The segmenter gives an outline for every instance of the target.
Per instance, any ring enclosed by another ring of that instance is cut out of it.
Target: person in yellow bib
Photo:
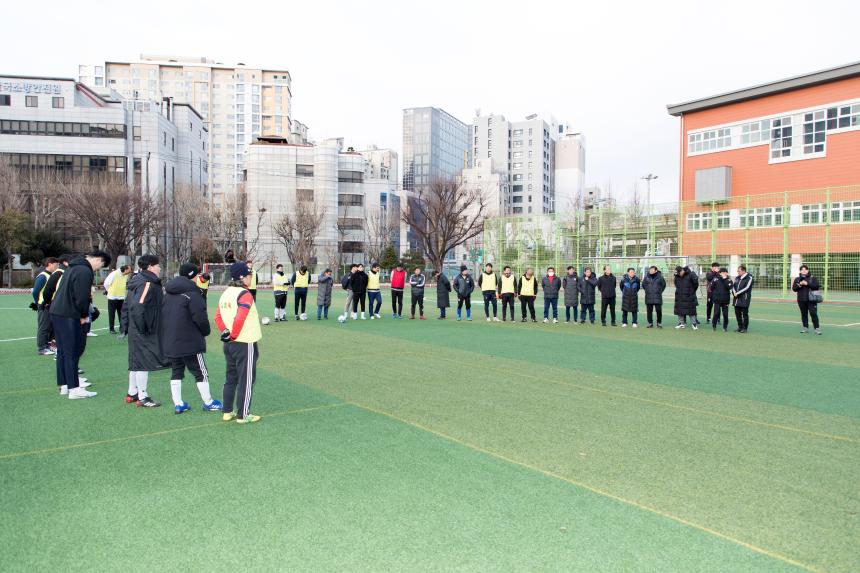
[[[109,329],[110,333],[116,334],[115,325],[115,317],[121,319],[124,302],[126,298],[128,277],[131,273],[131,265],[122,265],[107,276],[103,284],[108,301],[108,307]]]
[[[204,301],[204,303],[207,302],[208,296],[208,292],[211,279],[211,275],[208,273],[202,273],[197,275],[194,279],[194,283],[199,289]]]
[[[527,309],[530,313],[532,322],[536,322],[536,317],[534,304],[538,291],[538,284],[532,268],[528,268],[519,281],[519,296],[521,304],[521,310],[522,322],[527,322]]]
[[[377,263],[372,263],[368,279],[367,291],[368,301],[368,310],[370,314],[371,320],[377,319],[381,319],[380,313],[382,302],[382,297],[380,289],[380,265]]]
[[[263,337],[257,308],[249,287],[251,283],[251,270],[245,263],[237,262],[230,266],[231,283],[220,297],[215,319],[216,326],[219,330],[226,362],[226,377],[223,392],[223,421],[235,420],[241,424],[260,421],[261,417],[250,413],[252,390],[256,380],[256,366],[258,358],[258,341]]]
[[[288,294],[288,280],[284,272],[284,268],[282,264],[278,264],[275,268],[275,273],[272,278],[275,305],[274,314],[274,318],[275,322],[286,321],[286,306]]]
[[[296,321],[302,318],[306,319],[306,303],[308,290],[310,282],[310,275],[307,266],[302,265],[298,272],[294,272],[287,284],[293,284],[294,290],[294,312]]]
[[[256,303],[257,287],[257,275],[256,271],[253,267],[253,261],[249,259],[246,261],[247,265],[250,275],[250,279],[248,289],[252,296]]]
[[[504,266],[502,274],[498,282],[498,293],[501,298],[502,304],[502,321],[507,321],[507,310],[510,309],[511,322],[515,322],[515,308],[514,304],[517,294],[517,279],[513,274],[510,266]]]
[[[496,275],[493,270],[493,264],[487,263],[478,280],[478,285],[481,290],[483,295],[486,321],[493,321],[498,322],[497,311],[497,296],[498,280]],[[492,303],[493,314],[492,319],[489,314],[489,309],[490,303]]]
[[[53,257],[47,257],[44,262],[44,268],[37,276],[31,293],[33,298],[33,303],[29,306],[37,312],[37,351],[39,355],[53,355],[53,351],[49,347],[52,336],[52,332],[50,315],[44,303],[44,291],[48,281],[59,265],[59,261]]]

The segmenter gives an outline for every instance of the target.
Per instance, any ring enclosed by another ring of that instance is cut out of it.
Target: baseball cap
[[[180,276],[183,276],[189,279],[193,279],[198,273],[198,267],[192,263],[185,263],[180,266],[179,273]]]
[[[241,280],[242,278],[252,273],[245,262],[233,262],[230,267],[230,272],[231,280]]]

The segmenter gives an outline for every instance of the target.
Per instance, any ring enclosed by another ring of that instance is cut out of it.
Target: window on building
[[[769,141],[770,129],[770,120],[768,119],[767,119],[744,124],[741,125],[741,144],[749,144]]]
[[[825,110],[820,110],[804,114],[803,133],[803,154],[806,155],[818,153],[823,153],[825,150],[825,135],[826,127]],[[836,108],[833,108],[834,113]]]
[[[163,146],[166,147],[167,137],[167,136],[166,132],[163,132]]]
[[[347,183],[362,183],[364,176],[364,172],[360,171],[338,171],[338,182]]]
[[[512,181],[522,181],[523,179],[523,174],[514,174],[512,179],[514,180]]]
[[[25,103],[26,107],[38,107],[38,97],[36,96],[25,96]]]
[[[523,212],[523,208],[519,206],[517,206],[512,208],[512,213],[515,214],[522,214]]]
[[[9,95],[0,95],[0,106],[11,106],[11,96]]]
[[[298,164],[296,166],[296,176],[301,177],[314,177],[314,165]]]
[[[64,107],[64,97],[60,97],[56,96],[52,98],[52,108],[59,109],[65,108]]]
[[[711,212],[701,212],[699,213],[689,213],[687,216],[687,231],[693,231],[706,230],[711,228]]]
[[[748,227],[764,227],[781,226],[783,223],[783,208],[779,207],[764,207],[766,208],[745,209],[740,211],[740,226],[745,228]]]
[[[522,150],[517,152],[513,152],[512,156],[514,159],[521,158],[522,158],[523,154]]]
[[[174,151],[175,151],[175,138],[173,137],[171,137],[171,150]]]
[[[296,189],[296,201],[312,202],[314,199],[314,189]]]
[[[523,198],[521,195],[517,195],[512,197],[512,202],[515,203],[521,203],[523,202]]]
[[[338,206],[363,206],[364,202],[364,196],[357,194],[338,194]]]
[[[771,158],[774,159],[789,157],[791,156],[792,138],[792,121],[790,116],[772,120],[772,124],[773,128],[771,134]]]
[[[142,135],[141,130],[141,126],[133,126],[133,140],[136,141],[140,141]]]

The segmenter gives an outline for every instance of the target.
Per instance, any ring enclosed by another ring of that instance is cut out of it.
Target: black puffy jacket
[[[719,274],[716,274],[709,283],[708,289],[712,301],[717,304],[729,304],[731,297],[731,292],[733,284],[731,279],[727,276],[724,280]]]
[[[195,355],[206,351],[206,342],[205,337],[210,334],[211,328],[207,313],[206,304],[200,291],[192,281],[183,276],[178,276],[167,282],[161,315],[162,343],[165,358],[177,358]]]
[[[698,303],[696,293],[698,286],[698,276],[692,271],[688,267],[684,267],[684,272],[683,276],[676,273],[674,281],[675,285],[675,297],[674,314],[678,316],[689,316],[697,314],[697,307]]]
[[[663,293],[666,288],[666,282],[661,272],[658,271],[652,275],[653,274],[646,274],[642,281],[642,288],[645,293],[645,303],[663,305]]]
[[[128,371],[150,371],[161,370],[167,366],[163,351],[161,336],[162,307],[164,295],[161,280],[154,274],[148,271],[141,271],[130,278],[127,284],[127,298],[122,310],[122,332],[127,334],[128,342]]]
[[[582,305],[595,304],[596,296],[596,288],[599,280],[592,274],[591,276],[583,276],[579,282],[580,302]]]
[[[363,295],[367,290],[369,276],[363,271],[357,271],[352,274],[349,282],[351,291],[352,290],[355,295]]]
[[[65,318],[79,319],[88,317],[94,273],[91,265],[82,255],[72,258],[61,279],[50,304],[50,314]]]
[[[619,287],[622,294],[622,312],[638,312],[638,294],[641,287],[640,279],[636,276],[632,277],[625,275],[622,279]]]
[[[797,302],[808,302],[810,291],[819,290],[820,286],[817,278],[810,273],[805,276],[801,275],[794,279],[792,285],[792,290],[797,293]],[[807,280],[808,285],[801,285],[800,281]]]

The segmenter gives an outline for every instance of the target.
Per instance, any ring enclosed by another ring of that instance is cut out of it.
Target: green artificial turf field
[[[100,396],[79,402],[59,398],[54,385],[54,361],[35,353],[35,318],[24,295],[0,295],[0,405],[0,480],[0,571],[220,571],[253,570],[310,571],[857,572],[860,566],[860,306],[821,305],[824,336],[800,336],[796,305],[753,301],[750,334],[580,326],[484,322],[482,305],[475,304],[474,322],[437,321],[432,307],[427,321],[392,320],[386,291],[382,320],[337,324],[338,297],[327,321],[294,322],[265,326],[253,408],[264,420],[248,427],[220,421],[220,414],[203,412],[192,379],[186,378],[183,397],[195,408],[182,416],[173,415],[167,372],[150,375],[150,393],[165,406],[150,411],[126,405],[126,344],[105,334],[89,340],[82,365]],[[207,358],[215,396],[220,394],[225,364],[214,335]],[[259,292],[261,315],[272,315],[272,294]]]

